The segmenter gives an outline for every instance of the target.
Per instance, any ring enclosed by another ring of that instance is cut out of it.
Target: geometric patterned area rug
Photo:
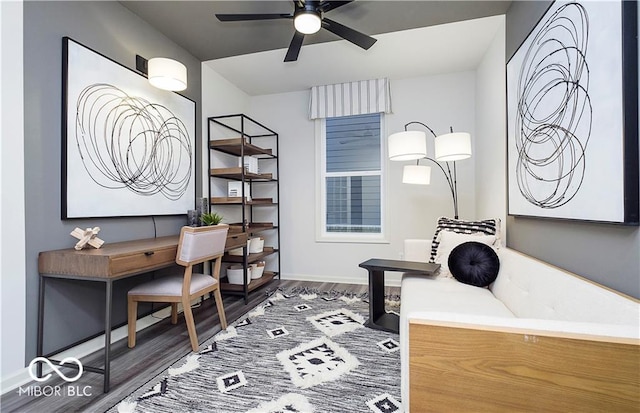
[[[336,292],[321,292],[306,289],[302,290],[279,290],[253,310],[200,346],[200,352],[189,354],[108,411],[121,413],[232,412],[255,413],[314,413],[371,412],[398,413],[403,411],[400,398],[400,370],[399,339],[397,334],[373,330],[363,326],[368,316],[368,297]],[[400,302],[393,298],[387,299],[387,307],[393,310]]]

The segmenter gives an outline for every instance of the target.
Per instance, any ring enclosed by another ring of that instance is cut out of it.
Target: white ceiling
[[[396,79],[472,70],[478,66],[497,31],[503,25],[504,19],[503,15],[383,34],[373,36],[378,40],[368,52],[343,40],[302,46],[298,61],[283,63],[286,49],[273,50],[206,61],[202,63],[209,67],[251,96],[306,90],[311,86],[385,77]]]

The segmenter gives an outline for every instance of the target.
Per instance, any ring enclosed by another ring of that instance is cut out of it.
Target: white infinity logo
[[[72,357],[67,357],[60,361],[59,367],[69,362],[72,362],[78,365],[78,374],[73,377],[68,377],[63,373],[62,373],[58,367],[51,363],[47,358],[43,357],[36,357],[30,362],[29,367],[29,374],[34,381],[41,382],[45,381],[50,378],[52,374],[50,373],[42,377],[36,377],[38,375],[33,373],[33,367],[36,363],[41,362],[45,363],[60,377],[67,382],[73,382],[79,379],[83,372],[83,366],[81,362],[76,358]]]

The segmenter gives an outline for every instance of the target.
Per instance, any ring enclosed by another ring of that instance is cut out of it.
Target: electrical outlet
[[[403,252],[400,252],[398,255],[400,260],[404,260],[404,256]]]

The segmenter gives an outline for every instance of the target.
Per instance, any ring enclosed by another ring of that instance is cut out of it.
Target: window
[[[381,132],[382,114],[373,114],[327,118],[321,121],[320,141],[321,153],[320,171],[321,203],[321,239],[330,240],[381,240],[383,235],[382,190],[382,149]]]

